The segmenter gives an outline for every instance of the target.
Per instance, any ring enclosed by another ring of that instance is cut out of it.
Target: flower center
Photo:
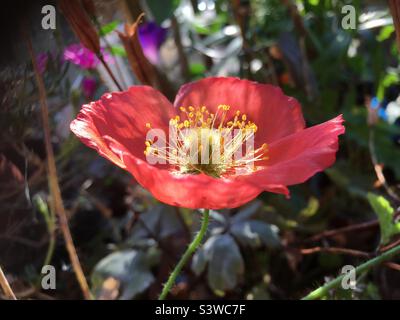
[[[178,172],[182,174],[197,174],[202,173],[218,178],[224,175],[239,173],[245,174],[256,170],[255,162],[268,159],[268,147],[266,143],[255,150],[254,145],[254,137],[258,128],[256,124],[247,119],[247,115],[237,110],[228,122],[227,117],[230,106],[226,105],[219,105],[215,114],[210,112],[205,106],[195,108],[191,106],[179,108],[182,114],[170,119],[169,144],[164,137],[159,136],[148,138],[145,142],[146,147],[144,153],[148,157],[154,157],[164,163],[168,161],[171,164],[176,166]],[[152,129],[148,122],[145,126],[150,129],[148,135]]]

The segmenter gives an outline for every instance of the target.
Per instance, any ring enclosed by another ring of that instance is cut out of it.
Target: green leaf
[[[171,17],[178,6],[180,2],[180,0],[162,0],[164,1],[156,0],[146,0],[147,5],[153,15],[154,18],[157,23],[160,24],[165,20]]]
[[[192,262],[191,267],[194,273],[198,276],[205,270],[207,263],[206,257],[204,251],[205,250],[197,250],[195,254],[192,259]]]
[[[219,296],[223,296],[225,291],[233,289],[237,285],[238,279],[244,272],[244,262],[238,246],[232,237],[227,234],[216,235],[209,238],[204,245],[202,249],[204,257],[197,255],[200,262],[199,266],[195,266],[194,270],[201,273],[204,268],[204,258],[208,263],[208,268],[207,277],[210,288]]]
[[[135,250],[125,250],[112,253],[101,260],[95,267],[91,278],[94,291],[99,291],[104,280],[110,277],[117,279],[120,281],[122,288],[120,298],[122,300],[132,299],[147,289],[154,280],[154,277],[150,270],[153,265],[159,261],[159,251],[154,248],[147,251],[147,252]]]
[[[309,218],[315,215],[317,212],[319,208],[319,202],[317,198],[315,197],[310,197],[308,203],[307,207],[301,210],[299,215],[303,218]]]
[[[280,246],[280,242],[276,227],[261,221],[252,220],[248,221],[243,221],[236,223],[231,227],[230,231],[234,236],[242,245],[257,248],[264,245],[268,248],[272,249],[276,248]]]
[[[249,203],[242,207],[239,212],[234,215],[231,219],[232,223],[234,223],[247,220],[251,218],[257,214],[260,210],[262,207],[262,202],[257,200]]]
[[[42,215],[46,222],[48,224],[51,218],[50,219],[50,215],[47,203],[44,201],[40,195],[36,195],[33,199],[34,203],[35,203],[38,210]]]
[[[199,20],[195,20],[191,22],[195,30],[198,34],[205,35],[211,35],[221,30],[226,23],[227,21],[227,16],[224,14],[219,14],[218,16],[213,19],[211,23],[204,24],[204,23]]]
[[[389,25],[387,26],[386,26],[381,29],[379,34],[376,39],[377,41],[381,42],[388,39],[392,34],[395,30],[393,25]]]
[[[103,36],[104,36],[115,30],[117,26],[118,26],[120,22],[116,20],[105,25],[100,28],[100,35]]]
[[[319,4],[319,0],[308,0],[308,2],[310,5],[317,6]]]
[[[399,82],[399,77],[397,73],[388,73],[388,74],[383,77],[383,78],[379,83],[377,91],[377,98],[381,101],[383,100],[384,96],[384,92],[386,88],[393,84],[395,84]]]
[[[131,245],[138,247],[142,246],[145,247],[151,246],[154,242],[154,235],[157,235],[157,239],[163,239],[178,233],[182,231],[184,227],[174,208],[170,206],[160,204],[150,208],[145,213],[141,214],[139,223],[135,224],[126,242]]]
[[[124,47],[117,45],[113,46],[111,46],[110,49],[110,53],[115,56],[119,56],[126,57],[127,55],[125,50]]]
[[[389,242],[390,238],[394,235],[400,232],[400,223],[394,223],[393,219],[394,211],[393,207],[390,204],[383,196],[379,196],[372,193],[368,193],[367,198],[375,213],[377,214],[380,226],[381,234],[381,244],[385,244]]]
[[[37,207],[38,211],[41,213],[46,223],[47,227],[49,231],[54,231],[55,225],[55,223],[53,215],[51,213],[47,204],[42,198],[40,195],[35,195],[35,197],[33,199],[34,202]]]
[[[198,76],[203,75],[206,71],[206,66],[205,68],[204,64],[198,63],[193,63],[189,65],[190,73],[193,76]]]

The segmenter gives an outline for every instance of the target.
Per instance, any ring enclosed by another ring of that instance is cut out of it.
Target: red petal
[[[161,169],[151,165],[144,161],[126,154],[124,158],[128,170],[144,188],[148,189],[156,199],[170,205],[194,209],[203,208],[213,209],[234,208],[243,205],[256,197],[262,190],[257,186],[240,181],[222,178],[217,179],[204,174],[192,175],[180,175],[166,169]]]
[[[162,129],[168,131],[169,119],[175,115],[175,110],[170,102],[159,92],[148,86],[135,86],[126,91],[110,93],[103,95],[100,100],[83,106],[77,117],[70,125],[71,130],[87,145],[95,149],[102,155],[120,167],[125,168],[126,166],[123,162],[122,153],[126,152],[130,153],[136,157],[144,159],[145,138],[148,130],[145,123],[150,123],[152,127]]]
[[[151,123],[152,127],[167,130],[169,119],[175,115],[176,111],[163,95],[151,88],[144,86],[131,88],[125,92],[104,95],[100,100],[84,106],[76,119],[71,124],[71,129],[82,141],[119,166],[129,171],[143,187],[147,188],[157,199],[168,204],[190,208],[208,208],[213,209],[232,208],[242,205],[256,197],[263,190],[279,193],[288,194],[287,185],[303,182],[316,172],[324,169],[333,163],[338,146],[338,135],[344,132],[343,120],[341,116],[323,124],[302,131],[304,123],[299,106],[295,101],[283,95],[280,90],[274,87],[231,78],[216,78],[204,80],[184,86],[177,97],[175,105],[205,105],[198,100],[204,93],[208,108],[215,108],[220,104],[229,104],[235,111],[234,104],[252,120],[256,121],[255,117],[260,117],[259,128],[263,133],[258,135],[269,141],[281,138],[270,144],[269,159],[267,168],[250,175],[217,179],[203,174],[195,175],[177,175],[170,170],[147,164],[143,153],[145,136],[147,132],[146,123]],[[209,86],[205,92],[205,81],[225,88],[225,100],[218,103],[218,96],[223,92]],[[233,88],[235,94],[228,95],[227,84]],[[198,87],[202,90],[192,92]]]
[[[304,121],[299,103],[293,98],[285,96],[282,92],[280,88],[270,85],[253,82],[230,77],[211,77],[183,85],[180,89],[176,97],[174,104],[175,107],[186,106],[192,106],[196,107],[205,105],[210,110],[216,112],[218,105],[225,104],[231,107],[228,114],[227,120],[233,119],[236,109],[247,114],[248,119],[256,123],[258,130],[255,136],[257,145],[265,142],[270,143],[278,139],[304,129]]]
[[[148,129],[144,126],[148,121],[153,127],[168,130],[169,119],[173,117],[175,110],[163,95],[149,87],[132,87],[127,92],[106,94],[100,100],[83,106],[77,117],[71,124],[71,130],[87,145],[97,150],[99,154],[103,156],[122,168],[130,172],[143,187],[147,189],[159,200],[168,204],[192,209],[203,208],[217,209],[238,207],[255,198],[262,190],[256,186],[239,181],[233,181],[226,179],[217,179],[204,175],[183,175],[179,176],[173,173],[166,167],[162,169],[147,163],[143,154],[146,134]]]
[[[341,115],[333,119],[324,123],[306,129],[298,133],[293,134],[271,144],[269,150],[268,159],[266,168],[255,172],[251,177],[244,177],[247,181],[251,181],[260,187],[266,187],[271,184],[286,185],[292,185],[302,183],[315,174],[331,166],[335,161],[338,148],[338,135],[342,134],[346,131],[343,125],[343,117]]]

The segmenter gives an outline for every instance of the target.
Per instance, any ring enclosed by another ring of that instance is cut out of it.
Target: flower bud
[[[85,47],[98,55],[100,54],[100,40],[98,35],[81,0],[60,0],[60,8],[71,27],[74,32],[81,42]]]
[[[118,32],[119,37],[121,40],[127,53],[128,60],[133,71],[140,82],[147,85],[150,85],[154,84],[155,73],[156,71],[154,66],[150,64],[148,60],[145,56],[139,40],[138,29],[139,24],[144,14],[142,13],[136,20],[132,25],[125,24],[125,33]]]
[[[94,4],[93,0],[81,0],[84,8],[88,15],[92,18],[96,16],[96,8]]]

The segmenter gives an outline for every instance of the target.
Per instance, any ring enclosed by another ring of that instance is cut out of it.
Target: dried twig
[[[85,277],[78,257],[76,251],[68,224],[66,212],[63,203],[59,186],[54,154],[51,142],[50,128],[45,86],[42,77],[39,72],[37,62],[29,35],[27,35],[25,30],[22,31],[26,34],[26,39],[29,52],[31,57],[39,91],[42,121],[44,132],[45,144],[47,156],[49,186],[52,197],[52,201],[54,201],[54,206],[59,218],[60,229],[62,230],[67,250],[68,251],[72,266],[75,273],[85,299],[91,299],[92,297]]]
[[[396,240],[396,241],[385,246],[380,248],[379,250],[380,252],[384,252],[389,250],[394,247],[398,245],[400,245],[400,239]]]
[[[101,25],[96,16],[94,15],[92,18],[96,27],[98,32],[102,38],[109,52],[112,52],[112,48],[106,36],[101,34]],[[126,88],[127,86],[124,80],[121,69],[118,59],[114,59],[115,68],[120,81],[123,87]],[[111,69],[109,73],[110,76],[115,78],[111,71]],[[118,86],[119,82],[113,79],[115,84]],[[110,67],[108,65],[104,67],[106,68],[106,69]],[[119,90],[122,91],[121,87]]]
[[[359,257],[369,258],[373,255],[367,252],[352,249],[336,247],[314,247],[312,248],[302,249],[301,248],[300,253],[304,255],[312,254],[320,252],[324,252],[336,254],[344,254]]]
[[[1,265],[0,268],[0,285],[5,294],[6,298],[13,300],[17,300],[15,295],[11,288],[5,275],[2,270]]]
[[[400,239],[397,240],[385,246],[381,247],[375,252],[368,252],[352,249],[337,247],[323,247],[319,246],[311,248],[300,249],[300,253],[304,255],[312,254],[320,252],[325,252],[337,254],[343,254],[355,256],[359,257],[363,257],[370,258],[382,253],[386,252],[395,247],[400,245]],[[335,231],[337,230],[332,230]]]
[[[309,238],[303,241],[306,242],[317,241],[321,239],[336,236],[336,235],[350,232],[358,230],[370,228],[379,226],[379,224],[378,220],[374,220],[366,222],[365,222],[348,226],[336,229],[324,231]]]
[[[385,266],[391,269],[398,271],[400,271],[400,264],[398,264],[391,262],[387,262],[383,264],[385,265]]]
[[[102,64],[105,68],[107,72],[110,76],[112,79],[114,83],[117,87],[119,91],[123,91],[123,90],[122,86],[121,86],[111,70],[104,58],[104,57],[101,53],[97,55],[98,59],[100,60]]]

